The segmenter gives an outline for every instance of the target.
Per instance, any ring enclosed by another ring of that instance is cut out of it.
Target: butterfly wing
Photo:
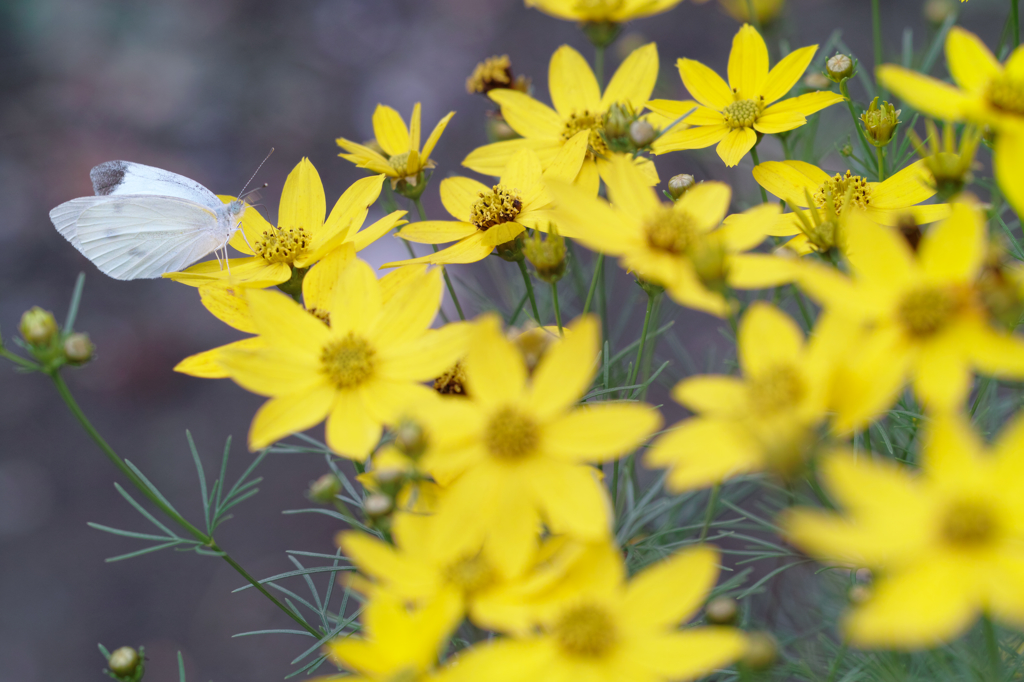
[[[77,235],[82,253],[107,275],[122,280],[159,277],[164,273],[180,270],[223,245],[225,240],[221,214],[197,203],[171,196],[128,195],[111,197],[82,211],[77,220]]]
[[[221,205],[221,201],[209,190],[197,182],[185,177],[162,169],[126,161],[109,161],[94,167],[90,172],[95,194],[101,196],[154,195],[180,198],[213,209]]]
[[[78,237],[77,224],[78,219],[83,212],[96,204],[108,201],[106,197],[85,197],[76,199],[63,203],[51,210],[49,215],[56,229],[63,236],[78,250],[83,251]]]

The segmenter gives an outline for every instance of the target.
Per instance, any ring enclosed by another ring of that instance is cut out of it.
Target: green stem
[[[809,312],[806,307],[806,305],[802,294],[795,284],[790,284],[800,312],[808,331],[813,327],[813,321]]]
[[[638,377],[646,343],[646,339],[648,334],[653,309],[660,291],[648,291],[648,297],[644,321],[636,359],[630,379],[627,385],[635,385]]]
[[[551,280],[551,286],[554,311],[559,333],[560,336],[564,336],[561,317],[557,287],[557,281]]]
[[[884,154],[882,147],[876,147],[878,167],[878,181],[881,182],[885,180]]]
[[[750,153],[755,167],[760,165],[759,157],[756,150],[757,144],[751,148]],[[766,191],[762,186],[758,183],[763,203],[768,203],[768,199]]]
[[[876,69],[883,64],[883,50],[881,29],[880,0],[872,0],[872,17],[874,48],[874,65]]]
[[[992,682],[1000,682],[1002,679],[1002,657],[997,635],[994,624],[989,616],[985,616],[982,620],[982,627],[984,632],[986,647],[990,669],[990,673]]]
[[[856,131],[865,149],[869,150],[873,146],[869,144],[861,127],[860,122],[855,112],[852,99],[850,96],[847,84],[848,79],[844,79],[839,83],[841,93],[844,97]]]
[[[755,8],[755,0],[746,0],[746,4],[748,12],[748,17],[749,21],[760,34],[761,28],[758,15]]]
[[[713,519],[721,489],[721,484],[717,483],[712,489],[709,499],[701,532],[699,538],[699,543],[703,543],[706,539],[708,535],[711,523]]]
[[[532,283],[524,260],[519,260],[518,265],[523,277],[533,313],[538,325],[542,325],[542,323],[538,310],[534,294]]]
[[[457,310],[460,320],[465,321],[465,316],[448,273],[446,267],[442,266],[442,272],[449,293]],[[426,213],[419,198],[413,200],[418,212],[420,222],[426,220]],[[436,254],[439,250],[436,244],[431,244]]]
[[[605,257],[603,253],[598,255],[589,289],[583,309],[582,314],[585,315],[590,311],[592,302],[594,297],[599,279],[599,274],[603,267],[604,259]]]
[[[1020,30],[1019,7],[1019,0],[1011,0],[1011,18],[1014,42],[1015,46],[1020,45]]]
[[[991,382],[991,377],[984,377],[979,387],[978,392],[972,405],[970,412],[970,417],[973,418],[979,406],[983,396],[986,392]]]
[[[231,557],[217,545],[212,536],[208,536],[184,518],[155,494],[115,452],[90,422],[72,395],[60,372],[52,372],[51,377],[59,394],[68,408],[86,432],[117,469],[122,472],[137,489],[169,518],[212,551],[217,553],[248,582],[310,634],[319,639],[322,634],[310,626],[296,614],[272,595],[265,588]]]
[[[19,356],[11,352],[0,346],[0,357],[4,357],[25,369],[31,371],[42,371],[42,367],[35,363]]]

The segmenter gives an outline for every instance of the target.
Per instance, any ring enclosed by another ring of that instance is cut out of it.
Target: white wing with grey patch
[[[180,270],[224,245],[224,239],[218,226],[218,212],[185,199],[168,196],[137,195],[133,196],[110,196],[81,212],[77,220],[77,237],[80,251],[104,273],[117,279],[156,278],[168,272]],[[224,205],[216,199],[218,207]]]
[[[63,236],[78,250],[82,251],[77,231],[77,221],[81,214],[90,207],[111,200],[106,197],[96,196],[75,199],[61,204],[50,211],[49,215],[58,232]]]
[[[124,161],[109,161],[94,167],[90,174],[96,196],[156,195],[174,197],[197,203],[212,209],[222,205],[221,201],[209,190],[201,184],[183,176],[161,169],[141,164]]]

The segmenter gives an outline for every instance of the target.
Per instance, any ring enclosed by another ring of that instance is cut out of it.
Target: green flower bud
[[[830,78],[819,72],[810,72],[804,79],[804,85],[813,90],[826,90],[830,88]]]
[[[742,664],[754,670],[763,670],[772,666],[777,658],[778,648],[775,638],[768,632],[761,631],[748,634],[746,650],[741,660]]]
[[[956,11],[957,4],[950,0],[927,0],[923,7],[923,14],[927,21],[935,25],[940,25],[944,23],[950,15]]]
[[[395,445],[403,454],[412,459],[418,459],[427,448],[427,437],[422,427],[417,422],[407,419],[400,422],[395,431]]]
[[[853,155],[853,149],[851,144],[845,144],[840,150],[841,155],[847,158]]]
[[[377,493],[373,493],[365,498],[363,505],[364,511],[369,518],[376,519],[388,515],[393,509],[393,501],[388,496]]]
[[[496,252],[499,257],[508,262],[520,262],[524,259],[523,250],[523,235],[519,235],[513,240],[499,244],[496,248]]]
[[[630,124],[634,121],[635,116],[631,108],[628,104],[624,104],[616,103],[611,106],[608,111],[604,120],[604,131],[606,138],[611,139],[623,138],[630,133]]]
[[[85,363],[92,359],[94,353],[95,347],[89,338],[87,334],[75,332],[71,334],[65,339],[63,347],[65,357],[70,364],[80,365]]]
[[[735,623],[738,615],[738,605],[735,599],[728,597],[718,597],[711,600],[706,607],[706,614],[708,622],[715,625],[731,625]]]
[[[629,135],[631,143],[638,149],[642,149],[648,147],[656,138],[656,132],[651,124],[644,120],[636,120],[629,126]]]
[[[535,231],[531,239],[527,240],[523,247],[523,252],[527,260],[534,266],[538,278],[548,283],[558,282],[566,272],[566,250],[565,241],[558,233],[556,228],[552,225],[549,229],[548,238],[542,241],[540,231]]]
[[[690,189],[697,184],[694,176],[687,174],[679,174],[672,177],[668,182],[668,192],[674,200],[678,200]]]
[[[137,651],[131,647],[125,646],[115,650],[111,653],[107,663],[110,672],[122,678],[133,679],[140,679],[141,675],[136,676],[137,672],[142,665],[142,659]]]
[[[849,56],[842,54],[837,54],[826,61],[826,75],[832,81],[838,83],[842,81],[853,77],[855,71],[855,67],[853,62]]]
[[[621,24],[608,21],[599,21],[595,22],[589,22],[582,24],[581,28],[591,44],[598,48],[604,48],[611,44],[619,34],[621,28]]]
[[[312,501],[321,504],[327,504],[333,501],[336,495],[340,493],[342,485],[340,480],[334,473],[328,473],[323,475],[311,484],[307,492],[307,497]]]
[[[884,101],[878,106],[879,97],[875,97],[868,110],[863,113],[860,118],[864,126],[865,132],[870,142],[877,147],[883,147],[891,141],[895,133],[896,128],[901,122],[899,118],[901,110],[895,109],[893,105]]]
[[[505,141],[519,138],[520,137],[508,124],[499,112],[488,112],[486,123],[486,130],[488,138],[491,142]]]
[[[46,346],[60,330],[52,313],[37,306],[25,312],[21,318],[20,331],[24,339],[29,343],[36,346]]]

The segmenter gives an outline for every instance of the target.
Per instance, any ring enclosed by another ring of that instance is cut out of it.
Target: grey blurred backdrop
[[[11,337],[23,310],[38,304],[63,316],[76,275],[84,270],[87,281],[78,328],[90,332],[98,347],[97,361],[67,376],[86,411],[119,452],[138,465],[194,518],[199,511],[197,484],[183,433],[190,428],[209,468],[228,434],[235,434],[234,475],[251,457],[241,444],[260,399],[227,381],[202,381],[171,372],[180,358],[239,337],[203,310],[194,289],[166,281],[119,282],[103,276],[55,232],[46,215],[55,204],[91,193],[88,170],[104,160],[125,159],[159,166],[198,180],[217,193],[237,193],[272,145],[277,149],[257,178],[270,184],[260,200],[273,220],[283,179],[302,155],[310,157],[324,180],[329,204],[362,172],[337,157],[336,137],[371,138],[371,112],[379,101],[407,114],[421,100],[426,131],[450,109],[458,111],[437,149],[438,175],[424,198],[430,217],[443,217],[435,180],[460,170],[459,161],[484,139],[485,98],[465,94],[464,81],[476,62],[492,54],[510,54],[516,72],[532,76],[536,96],[547,102],[547,61],[556,46],[569,42],[590,58],[592,52],[575,26],[524,8],[521,0],[292,0],[284,3],[231,0],[3,0],[0,4],[0,330]],[[288,662],[308,645],[306,639],[284,635],[231,639],[235,632],[289,626],[288,620],[253,591],[230,594],[242,581],[218,559],[167,552],[109,565],[102,560],[138,546],[86,528],[87,521],[144,530],[143,523],[112,488],[119,476],[75,424],[44,377],[16,375],[6,363],[0,366],[0,682],[102,680],[96,646],[145,645],[151,661],[147,681],[177,680],[175,651],[183,651],[190,680],[278,680],[290,670]],[[290,570],[284,550],[331,551],[336,525],[321,516],[281,516],[280,510],[307,506],[303,491],[326,467],[317,457],[278,455],[264,464],[262,494],[243,505],[218,534],[220,543],[257,577]],[[657,41],[663,69],[656,96],[683,98],[684,92],[672,64],[680,55],[700,59],[722,74],[737,24],[716,5],[685,2],[666,15],[629,24],[621,43]],[[835,27],[870,69],[870,16],[868,0],[791,0],[785,14],[767,35],[775,60],[781,39],[793,46],[824,42]],[[735,207],[744,208],[757,197],[748,162],[730,171],[709,151],[665,156],[658,163],[663,179],[679,171],[729,181],[736,187]],[[676,319],[675,335],[696,359],[724,345],[717,320],[668,305],[662,319]],[[931,36],[918,0],[883,0],[887,52],[898,56],[904,26],[912,27],[918,48]],[[995,43],[1006,12],[1002,0],[971,0],[961,22]],[[469,288],[513,267],[497,261],[458,269],[461,286]],[[405,252],[388,236],[364,255],[376,265]],[[853,131],[838,106],[821,125],[819,148],[830,148],[829,124]],[[636,287],[614,268],[615,306],[628,305]],[[613,47],[608,62],[608,75],[624,55]],[[670,371],[673,380],[687,372],[678,362]],[[824,164],[838,170],[841,161],[834,153]],[[567,306],[579,306],[565,284]],[[658,359],[674,356],[662,342]],[[769,144],[761,158],[778,156]]]

